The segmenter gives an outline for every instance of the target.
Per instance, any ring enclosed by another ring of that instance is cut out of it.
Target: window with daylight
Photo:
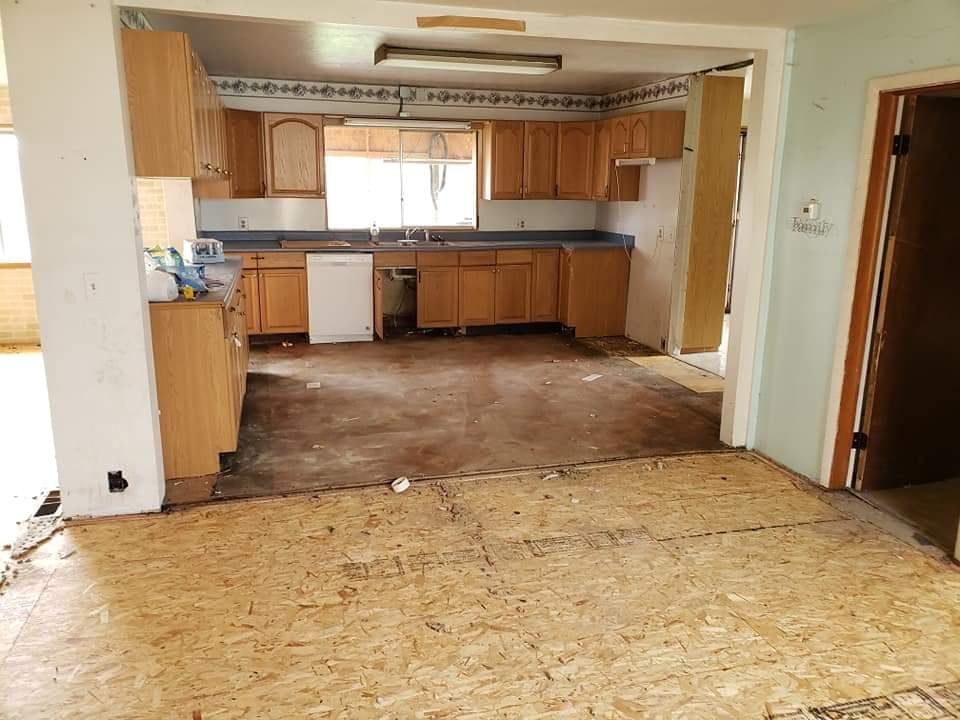
[[[324,131],[324,147],[327,197],[327,224],[330,229],[365,229],[375,223],[382,228],[475,228],[476,221],[477,187],[476,135],[473,131],[419,130],[378,127],[325,126]]]

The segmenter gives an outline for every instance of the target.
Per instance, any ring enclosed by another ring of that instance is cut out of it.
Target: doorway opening
[[[956,437],[955,409],[960,403],[960,379],[955,370],[960,361],[960,289],[953,274],[960,260],[960,250],[951,199],[955,169],[960,161],[960,141],[954,131],[960,121],[960,87],[942,87],[882,94],[876,143],[889,142],[874,158],[864,240],[872,214],[878,219],[872,272],[858,279],[858,285],[870,281],[872,289],[860,315],[861,327],[851,324],[851,348],[859,342],[863,353],[861,379],[855,398],[852,470],[848,483],[863,499],[913,524],[923,538],[949,551],[955,551],[960,513],[960,445]]]

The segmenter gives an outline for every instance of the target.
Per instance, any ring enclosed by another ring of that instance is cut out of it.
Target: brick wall
[[[168,247],[167,211],[164,194],[163,180],[156,178],[136,178],[138,204],[144,247],[148,248],[157,245]]]
[[[0,265],[0,344],[39,344],[40,340],[31,269],[29,265]]]

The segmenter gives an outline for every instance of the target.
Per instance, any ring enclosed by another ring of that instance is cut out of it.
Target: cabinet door
[[[591,197],[596,200],[604,201],[609,199],[611,148],[611,123],[606,121],[596,123],[596,128],[592,161],[593,168],[592,177]]]
[[[592,191],[592,180],[595,122],[566,122],[559,124],[557,162],[557,197],[561,199],[590,199]]]
[[[615,118],[611,121],[610,156],[613,158],[624,158],[629,156],[630,151],[631,128],[633,116],[628,115]]]
[[[559,249],[539,249],[534,251],[532,271],[533,275],[532,284],[531,319],[535,322],[550,322],[558,320],[559,266]]]
[[[262,115],[258,112],[226,109],[227,153],[231,187],[231,197],[238,198],[263,197],[263,146]]]
[[[257,271],[242,271],[241,276],[242,286],[244,297],[246,328],[248,334],[259,334],[262,332],[261,327],[261,307],[260,298],[259,277]]]
[[[383,304],[384,282],[383,271],[374,270],[373,293],[374,334],[380,339],[384,340],[384,328],[383,317],[384,315]]]
[[[460,268],[460,286],[459,325],[464,326],[492,325],[495,321],[495,302],[496,266],[471,266]]]
[[[459,322],[458,302],[459,288],[459,267],[437,267],[421,269],[418,273],[417,304],[417,325],[422,328],[439,327],[456,327]]]
[[[556,197],[557,187],[557,169],[556,165],[557,151],[558,124],[554,122],[524,122],[524,151],[523,155],[524,183],[523,197],[530,199],[551,199]]]
[[[633,116],[630,128],[630,157],[648,157],[650,153],[650,113],[640,113]]]
[[[485,134],[488,146],[484,150],[488,155],[485,161],[487,175],[488,199],[521,199],[523,185],[524,125],[523,121],[495,121],[490,123]]]
[[[495,308],[495,320],[496,324],[521,323],[531,322],[531,265],[526,264],[521,265],[500,265],[496,269]]]
[[[263,113],[266,178],[266,196],[271,197],[324,197],[323,170],[323,148],[322,115]]]
[[[294,333],[307,331],[307,304],[306,271],[302,269],[269,269],[259,271],[261,332],[266,333]]]

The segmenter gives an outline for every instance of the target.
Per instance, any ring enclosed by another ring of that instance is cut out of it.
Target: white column
[[[133,169],[116,11],[112,3],[83,0],[0,0],[0,10],[16,134],[19,138],[24,194],[59,476],[65,514],[72,517],[121,514],[157,510],[165,494],[148,310],[132,179]],[[120,469],[130,485],[123,493],[108,492],[107,472]]]

